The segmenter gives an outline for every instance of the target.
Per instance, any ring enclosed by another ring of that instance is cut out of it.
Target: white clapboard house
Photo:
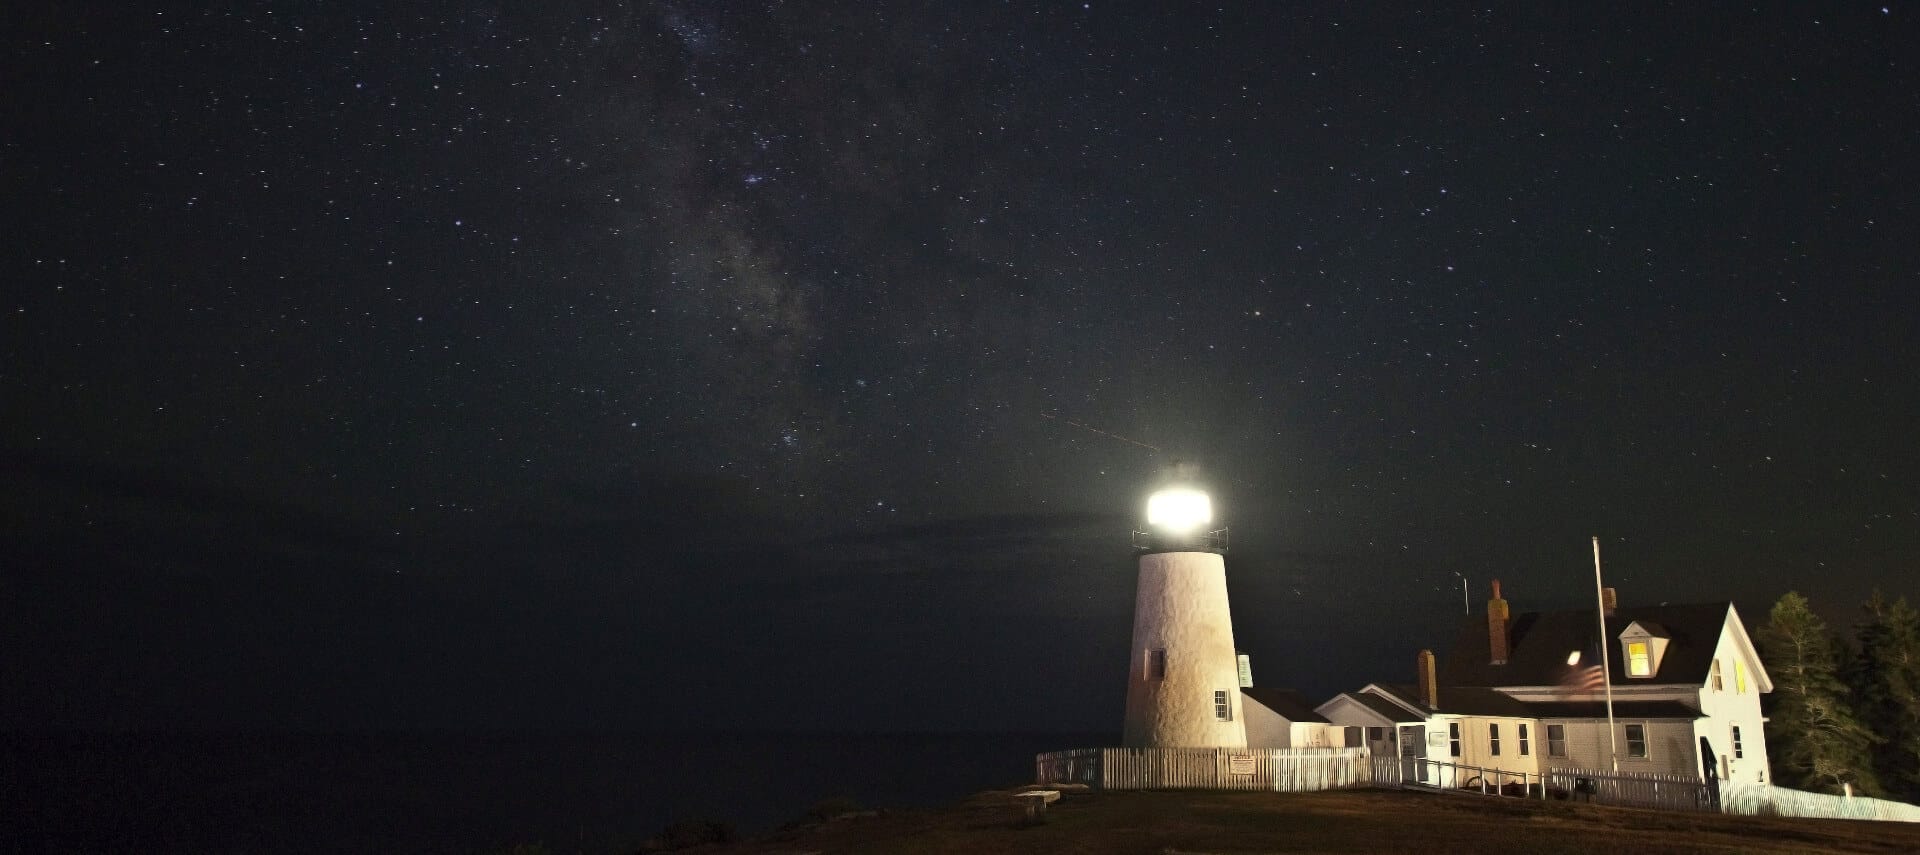
[[[1496,582],[1485,618],[1467,621],[1443,660],[1421,650],[1412,684],[1375,683],[1334,697],[1314,709],[1341,731],[1336,744],[1368,746],[1376,756],[1416,757],[1531,775],[1555,768],[1609,770],[1616,755],[1620,771],[1686,775],[1760,784],[1770,780],[1760,700],[1773,686],[1735,608],[1730,602],[1614,608],[1611,588],[1604,595],[1609,607],[1602,636],[1594,609],[1510,614]],[[1602,644],[1610,658],[1614,728],[1610,746],[1600,670]]]

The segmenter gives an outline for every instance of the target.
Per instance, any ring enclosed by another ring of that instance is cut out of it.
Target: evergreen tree
[[[1877,590],[1864,605],[1866,615],[1857,632],[1859,652],[1848,672],[1861,722],[1884,742],[1874,754],[1873,765],[1882,784],[1892,795],[1907,801],[1920,800],[1920,615],[1902,598],[1889,602]]]
[[[1785,784],[1820,791],[1841,793],[1843,784],[1851,784],[1857,793],[1877,794],[1881,791],[1871,765],[1870,748],[1878,740],[1857,720],[1848,700],[1848,687],[1841,681],[1835,643],[1823,621],[1812,612],[1805,597],[1789,591],[1774,605],[1758,639],[1766,665],[1775,685],[1776,706],[1766,727],[1775,778]]]

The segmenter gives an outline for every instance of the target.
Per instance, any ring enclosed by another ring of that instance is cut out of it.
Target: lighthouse
[[[1210,495],[1193,484],[1174,482],[1153,493],[1147,501],[1145,530],[1135,532],[1138,572],[1123,740],[1126,747],[1244,748],[1247,743],[1241,712],[1239,661],[1233,639],[1224,561],[1225,529],[1214,529]]]

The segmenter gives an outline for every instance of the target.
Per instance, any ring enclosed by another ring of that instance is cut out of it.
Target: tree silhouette
[[[1865,617],[1857,629],[1858,652],[1847,673],[1862,724],[1884,741],[1881,749],[1873,753],[1873,766],[1883,786],[1894,796],[1910,802],[1920,798],[1920,616],[1903,597],[1889,603],[1878,590],[1863,606]]]
[[[1812,790],[1839,792],[1849,783],[1859,792],[1878,795],[1881,791],[1871,763],[1870,748],[1878,739],[1857,720],[1848,702],[1849,690],[1840,678],[1834,643],[1824,622],[1812,612],[1805,597],[1791,590],[1772,606],[1767,624],[1761,629],[1758,640],[1775,686],[1776,707],[1766,727],[1776,781]]]

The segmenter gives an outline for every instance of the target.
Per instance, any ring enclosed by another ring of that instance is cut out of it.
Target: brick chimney
[[[1617,609],[1617,596],[1616,589],[1612,587],[1606,587],[1602,589],[1602,603],[1605,616],[1610,617],[1614,615]]]
[[[1496,665],[1507,664],[1510,653],[1510,641],[1508,635],[1509,610],[1507,602],[1502,598],[1500,581],[1495,578],[1492,582],[1492,596],[1487,605],[1487,616],[1490,650],[1490,663]]]
[[[1419,651],[1417,658],[1417,689],[1420,701],[1429,709],[1437,709],[1437,685],[1435,656],[1431,650],[1424,649]]]

